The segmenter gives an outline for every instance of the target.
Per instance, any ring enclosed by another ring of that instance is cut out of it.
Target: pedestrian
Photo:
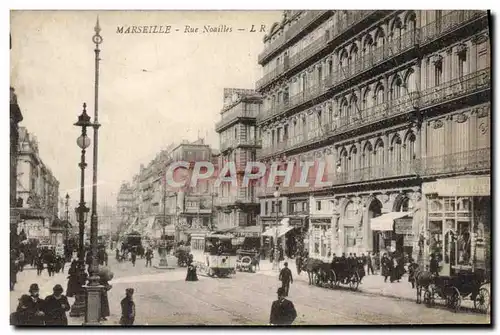
[[[29,307],[31,303],[31,299],[30,295],[24,294],[18,299],[19,303],[15,312],[11,313],[10,317],[10,321],[11,325],[16,326],[25,326],[30,324],[31,318]]]
[[[188,258],[188,262],[187,273],[185,281],[198,281],[197,273],[196,271],[196,267],[193,263],[191,259]]]
[[[73,297],[77,294],[79,289],[78,286],[78,267],[77,269],[78,264],[76,259],[74,259],[71,263],[70,268],[68,271],[68,278],[67,276],[68,281],[67,286],[66,293],[68,297]]]
[[[370,275],[370,271],[372,275],[374,274],[373,263],[373,261],[374,253],[370,254],[369,252],[368,255],[366,257],[366,263],[367,275]]]
[[[132,288],[127,288],[126,291],[126,295],[121,301],[121,308],[122,314],[120,320],[120,325],[133,325],[135,320],[135,304],[133,300],[134,289]]]
[[[135,267],[136,259],[137,256],[134,248],[131,253],[131,261],[134,267]]]
[[[388,257],[386,253],[384,253],[382,257],[381,264],[381,274],[384,278],[384,282],[387,282],[387,278],[391,275],[392,267],[392,263],[390,259]]]
[[[27,325],[44,325],[44,300],[39,297],[39,285],[35,283],[30,285],[29,291],[30,295],[30,299],[27,303],[26,315],[27,319]]]
[[[413,289],[415,287],[416,282],[415,284],[416,279],[415,276],[417,272],[419,267],[417,263],[415,262],[413,258],[410,257],[409,261],[410,263],[408,266],[408,274],[409,272],[408,280],[411,284]]]
[[[19,272],[22,272],[24,268],[25,262],[25,254],[21,251],[19,255],[18,260]]]
[[[286,261],[284,264],[284,268],[280,271],[279,278],[279,279],[282,283],[282,287],[284,290],[285,296],[288,296],[289,292],[290,284],[293,283],[293,279],[291,271],[288,267],[288,263]]]
[[[53,294],[46,297],[44,306],[45,318],[45,325],[68,325],[68,320],[66,314],[70,309],[70,305],[66,296],[61,293],[63,293],[63,289],[61,285],[58,284],[53,287]]]
[[[439,262],[435,254],[433,253],[432,252],[429,267],[429,269],[432,275],[437,276],[439,276],[438,272],[439,270]]]
[[[110,316],[110,309],[108,297],[108,293],[107,293],[112,287],[113,286],[109,284],[108,280],[111,280],[106,277],[106,276],[102,275],[101,277],[100,275],[100,285],[104,286],[104,288],[101,292],[101,313],[100,320],[102,320],[106,321],[108,319],[106,318]]]
[[[44,268],[44,263],[42,254],[41,253],[36,257],[37,274],[39,277],[42,273]]]
[[[17,278],[18,266],[17,262],[15,258],[15,255],[11,254],[10,261],[10,291],[13,291],[16,283],[17,283]]]
[[[116,248],[115,253],[115,257],[118,262],[119,262],[121,261],[120,252],[118,248]]]
[[[146,259],[146,267],[151,266],[152,266],[152,262],[153,254],[152,250],[148,248],[148,250],[147,250],[145,255]]]
[[[104,252],[104,262],[105,266],[108,266],[108,254],[105,250]]]
[[[301,271],[302,262],[302,258],[300,254],[301,253],[298,253],[295,260],[297,272],[298,275],[300,275]]]
[[[292,301],[286,299],[285,291],[282,287],[277,289],[278,300],[274,301],[272,304],[270,316],[270,325],[291,325],[297,317],[297,313],[295,309],[294,305]]]

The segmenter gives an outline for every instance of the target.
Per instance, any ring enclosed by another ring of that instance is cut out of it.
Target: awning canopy
[[[235,235],[233,236],[240,237],[260,237],[260,226],[238,226],[236,227],[232,227],[218,230],[217,232],[224,233],[231,233]]]
[[[411,214],[410,212],[390,212],[385,214],[384,214],[375,218],[372,218],[370,222],[371,228],[372,230],[383,231],[391,231],[393,230],[394,220],[401,218],[402,218]]]
[[[294,227],[286,226],[280,226],[278,227],[277,236],[278,238],[281,237],[290,231],[294,229]],[[274,227],[267,229],[263,234],[262,232],[262,236],[265,236],[274,238],[276,235],[276,227]]]

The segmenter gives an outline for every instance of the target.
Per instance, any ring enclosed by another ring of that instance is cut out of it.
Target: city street
[[[259,273],[238,273],[230,279],[211,278],[199,276],[199,282],[184,282],[186,269],[164,270],[144,267],[145,260],[138,260],[134,268],[130,262],[118,263],[110,259],[110,266],[116,275],[111,282],[113,287],[109,294],[111,317],[104,324],[117,324],[120,316],[120,303],[126,288],[131,287],[135,289],[134,297],[137,308],[136,325],[181,325],[185,324],[204,325],[255,325],[268,323],[271,303],[276,297],[276,290],[280,283],[272,274],[272,270],[263,270]],[[411,301],[380,296],[370,293],[326,289],[307,285],[307,274],[301,274],[292,284],[289,298],[295,305],[298,315],[295,325],[312,325],[413,324],[482,324],[490,322],[488,316],[463,310],[456,314],[441,307],[428,308]],[[31,282],[38,282],[41,288],[41,296],[48,294],[55,283],[62,283],[65,277],[60,274],[50,279],[46,274],[37,278],[36,271],[31,269],[19,274],[19,283],[11,294],[11,312],[15,307],[21,292],[26,292]],[[81,324],[82,320],[70,319],[70,324]],[[410,285],[402,282],[396,285]],[[157,263],[158,259],[154,259],[153,264]]]

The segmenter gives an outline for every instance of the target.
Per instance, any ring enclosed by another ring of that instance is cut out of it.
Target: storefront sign
[[[414,235],[412,234],[407,234],[409,235],[404,235],[403,241],[403,245],[407,247],[412,247],[415,241],[416,240]]]
[[[484,176],[480,177],[473,177],[455,178],[441,179],[435,182],[425,183],[422,186],[422,190],[424,194],[436,193],[440,196],[490,196],[491,194],[490,184],[491,184],[489,176]]]
[[[395,219],[395,233],[397,234],[401,234],[405,235],[410,234],[413,232],[413,218],[403,218],[399,219]]]

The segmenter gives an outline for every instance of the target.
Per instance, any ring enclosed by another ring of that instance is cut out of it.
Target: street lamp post
[[[160,250],[161,250],[160,255],[160,261],[158,267],[159,268],[168,268],[167,253],[166,227],[166,199],[167,193],[166,182],[166,178],[164,183],[163,190],[163,209],[162,230],[162,237],[161,242],[162,244]]]
[[[78,268],[76,273],[72,274],[73,278],[69,278],[78,283],[78,292],[75,293],[75,300],[70,312],[70,317],[80,317],[84,315],[85,311],[85,291],[83,287],[85,284],[87,275],[85,273],[84,236],[85,223],[87,219],[89,208],[85,206],[84,190],[85,182],[85,169],[87,165],[85,159],[86,148],[90,145],[90,138],[87,137],[86,131],[87,127],[91,126],[90,118],[86,112],[86,105],[84,102],[83,107],[83,112],[78,118],[78,122],[73,125],[83,128],[81,135],[77,140],[77,144],[81,149],[81,159],[79,166],[81,171],[80,178],[80,199],[79,206],[75,209],[79,226],[79,238],[78,261]],[[66,196],[67,201],[68,205],[69,195]],[[67,217],[69,217],[69,212],[67,212]]]
[[[275,230],[274,245],[274,253],[273,270],[279,270],[279,260],[278,239],[278,233],[279,219],[278,214],[279,216],[279,211],[278,200],[280,196],[279,187],[277,186],[275,191],[273,195],[276,200],[275,204],[276,212],[276,220],[275,224],[276,226]]]
[[[66,212],[66,220],[64,233],[65,233],[65,249],[64,258],[65,256],[65,259],[68,254],[67,250],[70,250],[68,249],[69,233],[69,201],[70,197],[68,193],[67,193],[65,198],[66,200],[65,204]]]
[[[97,177],[98,155],[98,130],[100,126],[98,119],[98,104],[99,82],[99,57],[100,51],[99,46],[102,42],[102,37],[99,35],[101,30],[98,18],[94,29],[95,33],[92,40],[95,44],[95,75],[94,108],[94,121],[92,125],[94,132],[93,159],[93,174],[92,197],[91,224],[91,232],[90,230],[91,243],[92,263],[91,265],[89,283],[86,288],[86,293],[87,305],[85,323],[89,325],[99,325],[101,314],[101,292],[104,288],[100,283],[99,273],[98,272],[99,268],[97,254],[98,232],[97,196]]]

